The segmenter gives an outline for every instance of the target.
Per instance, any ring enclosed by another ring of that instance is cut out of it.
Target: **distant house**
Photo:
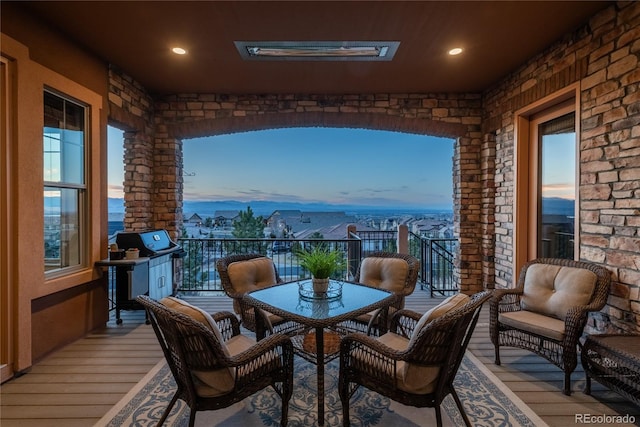
[[[342,223],[316,228],[310,228],[299,231],[295,235],[295,239],[310,239],[315,233],[319,233],[323,239],[332,240],[339,240],[347,238],[347,227],[354,222],[342,222]],[[375,229],[359,222],[357,225],[357,231],[375,231]]]
[[[189,216],[186,216],[185,222],[186,224],[190,224],[198,226],[198,227],[202,225],[203,221],[202,217],[196,213],[193,214]]]
[[[233,221],[237,220],[239,216],[240,211],[236,210],[218,210],[220,211],[215,211],[214,216],[214,221],[216,226],[221,227],[230,227],[233,225]]]
[[[423,219],[415,221],[411,223],[410,229],[414,234],[425,237],[438,238],[449,238],[445,236],[448,226],[447,222],[442,220],[429,218],[430,219]]]
[[[352,223],[356,222],[356,218],[343,212],[339,211],[333,212],[305,212],[298,210],[276,210],[267,219],[267,226],[275,230],[283,227],[282,223],[289,232],[294,234],[297,237],[300,232],[312,229],[314,231],[322,228],[335,226],[336,224],[347,223]]]

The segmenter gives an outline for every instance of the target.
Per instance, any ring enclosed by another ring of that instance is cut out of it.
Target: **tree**
[[[255,217],[252,210],[249,205],[246,211],[239,211],[239,219],[233,221],[233,228],[232,235],[237,239],[264,239],[264,220],[262,216]],[[227,252],[244,253],[257,253],[266,254],[267,243],[260,241],[240,241],[235,243],[235,248],[227,248]]]
[[[239,211],[239,219],[233,221],[233,225],[234,229],[232,235],[237,238],[264,238],[264,220],[262,216],[255,217],[252,210],[249,205],[246,211]]]

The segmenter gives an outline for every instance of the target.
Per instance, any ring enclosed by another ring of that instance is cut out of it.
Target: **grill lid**
[[[116,242],[120,249],[127,249],[136,248],[140,250],[140,256],[147,257],[182,249],[176,243],[171,240],[167,231],[163,229],[158,229],[141,232],[121,232],[116,235]]]

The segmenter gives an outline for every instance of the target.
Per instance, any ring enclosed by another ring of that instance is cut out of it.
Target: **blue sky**
[[[316,202],[397,208],[432,209],[452,209],[452,172],[453,140],[413,134],[357,129],[313,128],[288,128],[242,133],[194,139],[183,141],[184,165],[184,200],[236,200],[247,202],[262,200],[309,203]],[[122,197],[122,132],[109,127],[109,197]]]

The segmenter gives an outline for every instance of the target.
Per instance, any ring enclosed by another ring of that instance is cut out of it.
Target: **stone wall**
[[[156,191],[155,186],[155,176],[156,170],[154,166],[155,158],[154,141],[155,135],[153,99],[141,85],[131,77],[116,67],[110,65],[109,74],[109,123],[124,131],[124,160],[125,168],[123,188],[124,192],[125,213],[124,224],[126,230],[137,231],[155,227],[154,220],[155,205],[153,197]]]
[[[507,287],[512,283],[513,244],[514,150],[514,111],[576,82],[580,82],[580,180],[579,185],[580,259],[602,264],[612,272],[613,283],[610,298],[603,312],[590,318],[590,330],[637,330],[640,317],[639,287],[640,279],[640,2],[621,2],[593,17],[588,24],[529,61],[485,95],[485,109],[484,130],[496,134],[495,177],[495,271],[496,286]]]
[[[398,131],[456,138],[454,154],[454,195],[455,231],[460,237],[460,251],[456,260],[461,289],[467,293],[483,289],[482,240],[482,209],[483,199],[480,159],[482,142],[480,137],[481,111],[481,97],[477,94],[412,94],[326,95],[231,95],[209,94],[179,94],[160,99],[155,103],[156,125],[162,125],[162,136],[156,139],[157,146],[171,140],[172,151],[178,152],[179,139],[263,129],[306,126],[348,127]],[[174,171],[166,170],[167,176],[156,176],[157,181],[176,182],[176,190],[182,189],[181,160]],[[172,196],[169,187],[164,194],[157,194],[156,206],[169,204],[181,209],[181,200],[165,199]],[[178,223],[173,227],[163,221],[167,228],[177,231]],[[172,213],[166,212],[168,219]]]
[[[121,83],[112,85],[110,116],[124,123],[123,116],[140,118],[129,123],[133,135],[126,134],[127,158],[133,163],[125,178],[125,190],[130,194],[127,203],[127,227],[135,229],[143,225],[168,228],[176,238],[182,219],[182,139],[280,127],[319,126],[366,128],[408,132],[455,138],[454,167],[454,216],[461,247],[457,263],[462,291],[472,291],[487,287],[507,287],[513,284],[514,230],[514,112],[572,84],[580,84],[580,259],[603,264],[611,271],[614,282],[608,304],[601,314],[590,319],[591,330],[637,330],[640,317],[640,101],[638,61],[640,53],[640,2],[620,2],[594,16],[587,25],[568,35],[529,61],[483,94],[453,94],[261,95],[181,94],[153,100],[136,84],[118,71],[113,71],[110,79]],[[135,95],[125,99],[128,90]]]

